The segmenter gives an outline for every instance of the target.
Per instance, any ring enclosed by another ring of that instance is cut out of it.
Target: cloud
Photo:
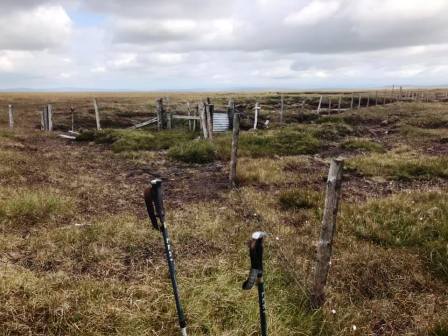
[[[64,8],[59,5],[51,5],[49,6],[43,5],[34,8],[28,11],[15,11],[10,13],[0,12],[0,49],[17,50],[40,50],[48,48],[54,48],[64,44],[70,36],[72,23]]]
[[[312,2],[297,12],[289,14],[284,20],[285,23],[289,25],[314,25],[324,20],[333,16],[339,9],[341,4],[337,0],[331,1],[326,1],[318,0]]]

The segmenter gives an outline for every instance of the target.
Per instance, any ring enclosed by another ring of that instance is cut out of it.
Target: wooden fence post
[[[239,136],[240,128],[240,116],[239,112],[236,112],[235,114],[234,112],[233,125],[232,139],[231,158],[230,166],[229,181],[230,187],[233,188],[236,186],[237,169],[238,151]]]
[[[10,103],[8,106],[9,125],[9,128],[13,129],[14,127],[14,120],[13,111],[13,107]]]
[[[261,109],[261,108],[258,102],[257,101],[254,109],[255,111],[254,120],[254,124],[253,129],[256,130],[257,128],[258,120],[258,116]]]
[[[367,99],[366,107],[369,107],[370,105],[370,94],[369,96],[368,94]]]
[[[71,117],[71,131],[74,132],[74,116],[75,110],[73,106],[70,107]]]
[[[191,103],[187,102],[187,112],[188,116],[191,116],[191,111],[190,104]],[[192,120],[188,120],[188,127],[189,131],[192,131]]]
[[[280,118],[280,123],[283,123],[284,117],[284,96],[285,95],[281,94],[281,103]]]
[[[343,96],[339,96],[338,105],[338,113],[342,112],[341,111],[342,97]]]
[[[94,98],[93,101],[95,113],[95,117],[96,121],[97,130],[101,130],[100,119],[99,110],[96,98]]]
[[[360,93],[359,97],[358,106],[358,110],[361,108],[362,96]]]
[[[317,113],[320,114],[322,104],[323,98],[323,97],[321,94],[319,101],[318,107],[317,109]]]
[[[205,104],[204,102],[200,102],[199,104],[198,102],[198,109],[200,120],[200,124],[203,134],[204,139],[208,139],[208,135],[209,133],[207,129],[206,115],[205,110]]]
[[[52,109],[52,105],[50,104],[48,104],[47,111],[48,116],[47,117],[48,123],[47,125],[48,129],[46,130],[50,131],[53,131],[53,125],[52,116],[53,114]]]
[[[230,98],[228,102],[227,109],[228,118],[229,124],[229,128],[232,129],[233,129],[233,122],[235,110],[235,106],[234,102],[232,98]]]
[[[317,248],[317,257],[313,283],[311,294],[311,306],[313,309],[317,309],[321,307],[325,301],[325,288],[331,263],[333,239],[336,228],[336,221],[340,198],[343,166],[343,159],[332,159],[327,182],[325,204],[322,223],[322,227],[319,242]]]
[[[207,98],[207,104],[205,105],[206,117],[207,124],[208,136],[209,139],[213,139],[213,119],[214,105],[210,103],[210,100],[211,99]]]
[[[332,99],[330,95],[329,97],[328,112],[329,116],[331,113],[332,103]]]
[[[354,106],[354,93],[352,93],[351,98],[350,110],[353,110]]]
[[[156,100],[156,112],[158,120],[157,124],[158,128],[159,131],[166,128],[166,124],[165,110],[163,104],[163,98],[160,98]]]

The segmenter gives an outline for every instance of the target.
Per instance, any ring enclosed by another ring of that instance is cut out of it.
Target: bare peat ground
[[[447,177],[448,105],[404,103],[315,118],[302,124],[275,125],[275,107],[268,105],[277,97],[264,96],[267,113],[264,117],[274,120],[273,129],[249,133],[243,143],[238,175],[240,187],[234,192],[227,188],[227,161],[216,159],[206,165],[174,161],[166,151],[128,150],[112,151],[111,145],[92,142],[72,142],[35,130],[39,120],[29,106],[51,100],[64,106],[71,104],[88,107],[91,96],[61,95],[2,96],[0,100],[6,102],[12,99],[17,107],[17,129],[9,132],[4,114],[0,118],[0,300],[0,335],[173,335],[177,333],[175,311],[167,274],[160,235],[150,229],[141,194],[151,178],[162,177],[165,182],[167,215],[176,253],[180,287],[192,335],[258,335],[256,292],[243,292],[240,288],[249,266],[245,242],[253,230],[263,229],[271,233],[266,246],[266,284],[270,334],[275,335],[448,335],[448,222]],[[342,203],[325,306],[318,312],[308,308],[308,291],[319,231],[329,158],[339,155],[347,158]],[[111,126],[120,127],[145,115],[147,98],[142,93],[102,97],[116,109],[110,116]],[[314,153],[304,154],[261,155],[266,148],[253,147],[252,138],[269,133],[276,138],[314,146],[314,136],[320,143]],[[60,128],[68,129],[69,114],[60,110]],[[180,95],[172,97],[173,106],[182,103],[191,97]],[[292,108],[287,115],[291,120],[298,112]],[[216,151],[221,151],[222,143],[217,138]]]

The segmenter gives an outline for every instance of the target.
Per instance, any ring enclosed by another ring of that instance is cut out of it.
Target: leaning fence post
[[[325,288],[329,270],[331,265],[332,247],[334,234],[336,230],[336,221],[341,191],[342,173],[344,160],[340,159],[333,159],[331,162],[327,183],[325,204],[322,223],[322,227],[319,242],[317,248],[317,257],[313,283],[311,294],[311,304],[312,308],[317,309],[321,307],[325,301]]]
[[[233,128],[232,137],[231,160],[230,164],[229,183],[231,188],[232,188],[236,186],[237,169],[238,149],[239,138],[240,126],[240,116],[239,112],[235,112],[233,118]]]
[[[9,128],[13,129],[14,127],[13,109],[13,107],[10,103],[8,106],[9,125]]]
[[[358,110],[361,108],[362,96],[360,93],[359,97],[358,106]]]
[[[321,94],[319,101],[318,107],[317,110],[317,114],[320,114],[321,107],[323,99],[323,97]]]
[[[256,102],[254,110],[255,110],[254,115],[254,124],[253,129],[256,130],[257,128],[258,120],[258,116],[261,109],[261,108],[258,102]]]
[[[95,117],[96,121],[97,130],[101,130],[100,119],[99,110],[96,98],[94,98],[93,101],[95,113]]]

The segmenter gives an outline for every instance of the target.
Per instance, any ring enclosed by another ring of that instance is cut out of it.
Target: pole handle
[[[251,263],[251,266],[248,278],[243,284],[243,289],[248,290],[252,288],[257,280],[262,277],[263,271],[263,240],[268,235],[264,232],[256,232],[252,234],[252,238],[249,242],[249,251]]]
[[[159,218],[161,222],[162,226],[163,225],[165,218],[165,211],[163,201],[163,200],[162,179],[156,179],[151,181],[151,192],[154,206],[155,210],[155,216]]]
[[[144,198],[149,218],[154,229],[160,231],[160,226],[157,220],[157,218],[155,212],[153,199],[152,194],[152,189],[153,188],[149,187],[145,189],[144,194]]]

